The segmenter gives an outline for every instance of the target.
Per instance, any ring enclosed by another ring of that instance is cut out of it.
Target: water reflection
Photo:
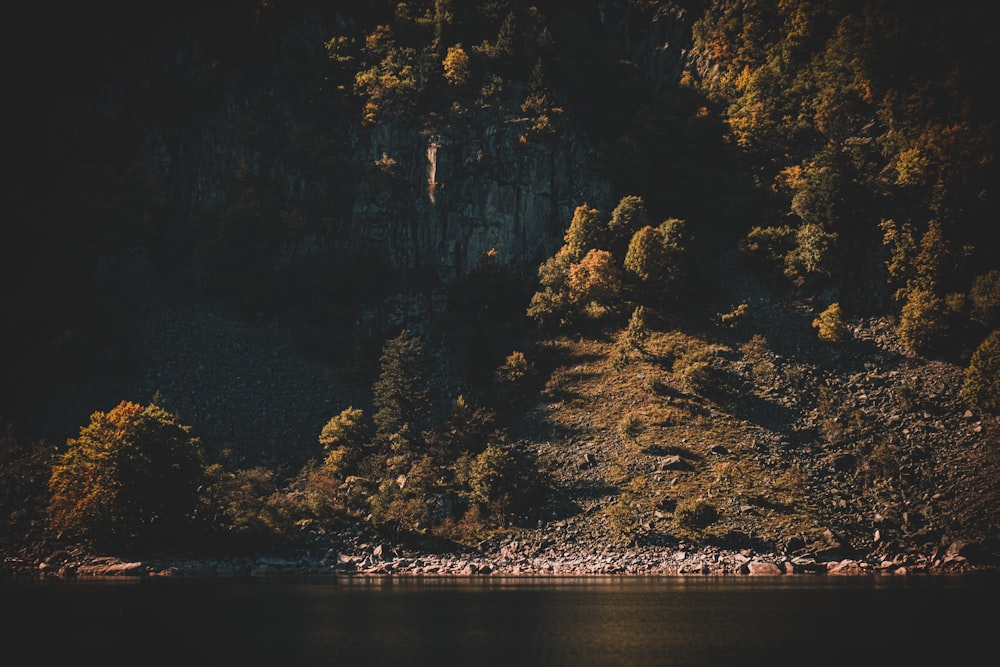
[[[347,578],[312,580],[191,581],[187,580],[47,582],[0,586],[4,610],[3,641],[11,656],[21,648],[37,656],[42,664],[92,655],[105,664],[169,663],[176,664],[365,665],[586,666],[778,665],[913,664],[977,662],[991,637],[995,616],[979,610],[992,608],[1000,588],[996,577],[909,578],[876,577],[751,577],[419,578]],[[51,640],[28,643],[41,632]]]

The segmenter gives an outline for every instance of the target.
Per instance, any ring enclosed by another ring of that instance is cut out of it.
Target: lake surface
[[[612,667],[681,666],[875,665],[882,667],[929,665],[998,664],[1000,576],[971,575],[958,577],[845,577],[819,576],[751,577],[421,578],[286,580],[67,580],[0,583],[2,662],[11,665],[78,664],[82,658],[99,665],[357,665],[362,667],[423,665]]]

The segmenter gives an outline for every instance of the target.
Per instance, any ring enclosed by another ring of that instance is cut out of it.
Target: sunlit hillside
[[[624,545],[693,546],[886,561],[968,544],[984,564],[1000,557],[1000,264],[997,245],[995,109],[990,96],[996,27],[977,3],[708,1],[433,0],[322,3],[309,0],[237,0],[226,3],[170,3],[148,13],[116,1],[52,14],[21,7],[11,57],[13,101],[10,194],[0,259],[6,320],[0,392],[0,548],[9,562],[30,563],[60,549],[135,552],[243,553],[315,551],[362,538],[430,549],[473,549],[505,539]]]

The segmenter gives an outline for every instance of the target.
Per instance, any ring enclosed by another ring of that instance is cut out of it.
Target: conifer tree
[[[404,328],[397,336],[387,341],[383,347],[380,359],[380,374],[373,387],[374,421],[377,429],[376,437],[382,444],[401,436],[405,439],[418,436],[426,424],[429,414],[428,370],[421,338]]]
[[[609,248],[616,258],[622,259],[632,236],[639,230],[651,224],[649,215],[643,198],[636,195],[628,195],[620,199],[618,204],[612,212],[608,227],[610,235]]]
[[[575,209],[573,217],[564,237],[565,245],[569,258],[573,261],[580,261],[590,250],[603,249],[605,237],[605,227],[599,217],[599,210],[583,203]]]

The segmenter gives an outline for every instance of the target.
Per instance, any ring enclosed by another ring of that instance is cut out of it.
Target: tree
[[[645,346],[649,338],[650,332],[646,320],[646,311],[645,307],[640,305],[634,309],[626,329],[624,333],[623,340],[628,349],[636,351],[640,353],[645,353]]]
[[[836,302],[831,304],[813,320],[812,326],[818,330],[818,338],[823,341],[830,342],[841,342],[848,334],[846,326],[843,321],[841,309],[839,303]]]
[[[570,301],[584,311],[599,314],[613,307],[621,292],[621,282],[618,268],[610,253],[605,250],[590,250],[582,260],[570,266],[569,281]]]
[[[948,315],[945,302],[934,291],[918,288],[906,291],[906,301],[902,308],[897,333],[904,345],[912,352],[921,353],[934,349],[948,334]]]
[[[961,395],[968,403],[974,407],[994,413],[1000,412],[1000,329],[993,331],[976,349],[965,372]]]
[[[446,55],[442,63],[444,71],[444,76],[447,82],[453,86],[460,88],[468,85],[471,76],[470,61],[468,56],[460,44],[457,44],[448,48]]]
[[[49,509],[51,527],[66,533],[95,539],[98,543],[124,541],[131,542],[157,541],[176,537],[189,523],[197,504],[197,491],[204,475],[203,456],[199,440],[171,414],[154,404],[147,407],[124,401],[110,411],[93,413],[89,424],[81,429],[78,437],[69,439],[66,448],[52,468],[49,484],[51,497]]]
[[[627,195],[621,199],[613,211],[608,226],[611,238],[610,243],[610,249],[616,257],[622,258],[633,235],[639,230],[650,224],[650,219],[644,199],[637,195]]]
[[[658,282],[666,272],[666,257],[661,237],[652,226],[646,225],[635,232],[628,245],[624,260],[624,268],[642,283]]]
[[[624,262],[625,269],[642,283],[665,288],[683,274],[684,238],[685,223],[681,220],[672,218],[665,221],[655,228],[647,225],[635,232],[629,243]]]
[[[366,428],[363,419],[364,415],[363,410],[349,406],[327,422],[322,429],[318,439],[324,450],[326,467],[341,471],[358,456],[363,445]]]
[[[384,444],[394,436],[402,434],[406,437],[418,435],[425,426],[429,415],[428,398],[429,394],[428,381],[429,371],[427,367],[421,338],[404,328],[399,334],[384,344],[380,359],[380,374],[373,386],[374,421],[377,429],[376,438]]]
[[[599,211],[595,208],[582,204],[575,209],[573,217],[564,237],[565,245],[572,261],[578,261],[582,258],[591,250],[603,248],[606,229],[599,216]]]
[[[1000,327],[1000,270],[992,270],[975,278],[969,293],[971,304],[971,319],[988,328]]]

